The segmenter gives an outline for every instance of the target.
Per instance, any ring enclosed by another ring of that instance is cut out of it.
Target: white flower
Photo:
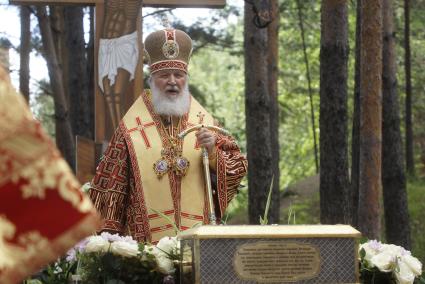
[[[102,237],[100,236],[92,236],[88,238],[88,241],[86,246],[85,249],[86,252],[106,252],[108,251],[110,246],[110,242],[109,242]]]
[[[58,274],[64,271],[62,269],[58,264],[55,264],[55,267],[53,272],[54,274]]]
[[[164,237],[162,238],[161,238],[156,246],[157,248],[167,254],[169,254],[178,253],[179,243],[176,237]]]
[[[172,261],[164,251],[171,246],[169,246],[169,241],[165,240],[163,240],[160,246],[163,248],[158,248],[159,242],[157,246],[147,245],[145,245],[144,249],[144,253],[146,253],[154,256],[157,264],[157,267],[158,271],[164,274],[172,274],[175,270],[174,266]],[[162,238],[160,241],[161,242]]]
[[[382,272],[392,272],[398,283],[403,284],[413,284],[416,276],[420,276],[422,273],[422,263],[416,258],[411,255],[411,252],[403,248],[403,247],[391,244],[382,244],[376,241],[369,241],[369,242],[361,245],[359,249],[364,249],[366,253],[364,259],[368,261],[370,268],[377,267]]]
[[[403,247],[391,244],[383,244],[382,252],[383,251],[384,251],[388,253],[398,257],[407,253],[409,251],[406,251]]]
[[[366,250],[365,251],[365,255],[364,260],[365,260],[370,263],[372,258],[373,257],[381,252],[383,245],[379,242],[375,240],[371,240],[366,243],[361,244],[359,248],[359,252],[362,249]]]
[[[158,271],[164,274],[170,274],[174,273],[175,269],[173,263],[165,254],[161,253],[160,253],[156,255],[156,259],[158,267]]]
[[[124,241],[116,241],[111,244],[111,252],[117,255],[120,255],[126,257],[133,257],[137,256],[138,252],[138,247],[137,243],[135,244]]]
[[[389,272],[393,270],[393,269],[396,265],[397,257],[393,254],[390,252],[384,251],[376,255],[371,258],[371,264],[379,269],[380,271],[385,272]]]
[[[413,284],[414,282],[415,276],[412,272],[412,271],[408,265],[402,261],[399,261],[398,265],[399,267],[400,268],[395,270],[395,275],[398,282],[398,283],[403,284]]]
[[[135,244],[138,245],[137,241],[135,240],[130,236],[124,236],[120,239],[123,241],[131,244]]]
[[[156,258],[163,256],[167,256],[164,252],[156,247],[157,246],[151,245],[146,245],[144,249],[144,253],[145,252],[148,254],[152,255]]]
[[[101,237],[110,242],[120,241],[123,238],[117,234],[112,234],[108,232],[102,232],[100,235]]]
[[[422,274],[422,264],[417,258],[410,255],[404,255],[400,258],[400,262],[406,264],[410,269],[415,276],[418,276]]]
[[[77,260],[77,256],[76,256],[77,254],[75,249],[73,248],[71,249],[67,252],[66,261],[71,262],[75,261]]]
[[[144,246],[144,253],[153,254],[154,254],[154,251],[156,248],[154,245],[146,244]]]

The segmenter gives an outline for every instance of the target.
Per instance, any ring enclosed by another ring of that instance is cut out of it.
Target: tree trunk
[[[272,178],[272,164],[270,136],[270,96],[268,88],[267,67],[267,29],[260,29],[253,25],[253,19],[254,15],[251,4],[245,3],[244,22],[245,73],[246,132],[247,140],[247,150],[249,167],[248,176],[249,201],[248,199],[249,222],[252,224],[259,224],[259,216],[263,216],[267,198],[268,191]]]
[[[94,58],[94,42],[95,40],[94,35],[95,31],[94,24],[94,7],[89,7],[89,18],[90,24],[89,37],[89,41],[87,45],[86,51],[87,57],[87,63],[86,68],[87,66],[88,85],[89,107],[89,123],[91,131],[90,136],[86,137],[95,140],[95,115],[94,111],[95,107],[94,103],[95,99],[95,89]]]
[[[405,90],[406,94],[405,103],[405,110],[406,148],[406,168],[409,175],[414,176],[415,174],[414,154],[413,139],[412,112],[412,95],[411,72],[411,62],[410,39],[410,0],[404,0],[404,18],[405,22],[404,31],[405,62]]]
[[[279,159],[280,155],[279,134],[279,113],[278,90],[278,76],[279,69],[278,42],[279,20],[280,20],[279,13],[278,1],[271,1],[272,21],[268,27],[268,72],[268,86],[270,97],[270,135],[272,159],[273,184],[272,197],[269,218],[269,223],[279,223],[280,203],[280,174]]]
[[[64,7],[64,13],[65,39],[67,50],[69,51],[67,55],[68,76],[67,85],[69,100],[70,112],[70,119],[74,134],[86,137],[92,137],[92,131],[90,123],[90,117],[89,84],[89,80],[87,72],[87,61],[84,37],[83,16],[84,16],[82,7],[75,6],[73,7]]]
[[[391,0],[383,0],[383,76],[382,135],[383,142],[382,147],[382,179],[385,215],[386,237],[387,242],[402,246],[407,249],[410,249],[410,238],[409,219],[406,188],[406,184],[400,127],[400,116],[397,91],[396,66],[396,54],[395,33],[393,25],[393,9]]]
[[[36,6],[36,15],[38,19],[43,45],[43,55],[47,63],[50,81],[51,86],[54,98],[55,112],[56,136],[56,142],[57,146],[71,167],[74,168],[75,162],[75,143],[71,125],[69,118],[69,112],[64,90],[64,85],[62,79],[62,71],[59,65],[53,40],[52,32],[50,28],[50,23],[45,6]]]
[[[380,208],[379,204],[381,188],[381,153],[382,135],[381,131],[382,123],[382,0],[368,0],[362,2],[361,45],[361,61],[368,64],[361,64],[361,101],[360,130],[359,195],[358,226],[363,235],[370,239],[379,239],[380,235]]]
[[[25,98],[28,103],[29,101],[30,92],[29,87],[30,72],[29,65],[30,61],[31,41],[30,18],[30,10],[28,6],[21,5],[20,10],[21,34],[20,54],[19,87],[20,92]]]
[[[315,118],[315,114],[313,102],[313,93],[311,85],[311,80],[309,64],[306,47],[305,39],[304,24],[301,5],[300,0],[297,0],[297,5],[299,24],[301,35],[303,50],[304,58],[306,69],[306,74],[308,85],[309,98],[310,104],[310,108],[311,122],[312,130],[314,145],[314,154],[315,160],[316,174],[320,173],[319,172],[318,152],[317,145],[316,131]]]
[[[64,14],[63,9],[64,11],[65,6],[61,6],[49,5],[49,17],[54,46],[55,46],[56,54],[58,65],[61,70],[62,74],[62,80],[64,87],[64,92],[67,104],[69,107],[68,84],[68,50],[66,46],[65,37]]]
[[[351,157],[352,155],[351,172],[351,182],[350,187],[351,191],[349,203],[350,202],[349,206],[351,214],[350,219],[351,219],[351,223],[354,227],[358,227],[358,213],[359,191],[359,169],[360,147],[360,81],[361,59],[361,10],[362,0],[357,0],[356,15],[355,51],[355,69],[354,101],[352,136],[352,150]]]
[[[347,127],[347,74],[348,48],[348,21],[347,16],[348,10],[346,1],[323,0],[321,10],[321,21],[322,25],[321,34],[320,67],[320,201],[321,223],[325,224],[348,223],[347,201],[349,181],[348,174],[348,150]]]

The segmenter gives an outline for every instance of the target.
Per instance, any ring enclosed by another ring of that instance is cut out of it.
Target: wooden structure
[[[81,183],[89,181],[94,174],[98,158],[104,150],[114,130],[107,109],[104,97],[99,87],[97,74],[98,74],[97,66],[99,47],[99,41],[102,35],[105,6],[106,1],[102,0],[10,0],[10,4],[23,5],[82,5],[95,6],[95,66],[95,128],[95,141],[80,137],[77,137],[77,153],[76,170],[77,176]],[[144,7],[199,8],[222,8],[225,4],[226,0],[141,0]],[[130,81],[124,100],[120,103],[124,104],[124,111],[121,115],[121,118],[143,90],[143,60],[141,52],[139,52],[139,58],[134,77],[134,80]],[[137,25],[137,31],[140,39],[142,36],[141,25]]]

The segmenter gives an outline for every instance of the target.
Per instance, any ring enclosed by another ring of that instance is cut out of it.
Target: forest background
[[[320,119],[321,31],[322,25],[320,1],[306,0],[300,1],[280,0],[278,7],[279,22],[278,45],[278,91],[277,104],[279,112],[278,128],[280,161],[279,168],[278,198],[281,202],[278,210],[281,224],[314,224],[320,222],[320,199],[331,198],[320,193],[319,166]],[[144,30],[148,31],[156,26],[163,14],[167,14],[173,26],[187,31],[194,40],[195,48],[189,69],[190,75],[190,91],[236,138],[243,152],[247,152],[246,120],[246,79],[244,37],[244,8],[240,1],[230,1],[224,10],[211,10],[207,17],[199,18],[188,26],[177,11],[172,9],[145,9]],[[425,27],[425,0],[411,0],[410,5],[410,32],[411,64],[413,149],[415,170],[407,175],[407,194],[410,219],[411,249],[421,261],[425,262],[425,225],[422,221],[425,217],[425,130],[425,75],[423,68],[425,61]],[[396,41],[397,91],[400,110],[397,114],[400,120],[402,143],[406,146],[406,117],[405,40],[405,1],[393,1],[394,27]],[[355,66],[357,1],[348,1],[347,121],[348,169],[352,164],[352,141],[355,101]],[[34,82],[28,92],[31,108],[35,115],[52,136],[56,137],[54,97],[48,79]],[[226,217],[227,223],[248,223],[249,192],[246,179],[236,199],[232,203]],[[34,10],[31,11],[31,21],[36,23],[31,30],[31,52],[42,55],[43,51],[42,40]],[[84,19],[90,23],[92,9],[83,8]],[[8,46],[7,34],[3,34],[2,45]],[[85,48],[90,49],[90,36],[86,36]],[[9,46],[18,52],[22,50],[19,44]],[[381,232],[381,240],[386,241],[386,232]],[[92,30],[85,25],[85,33],[89,35]],[[89,121],[93,121],[93,113],[88,113]],[[93,129],[87,129],[88,136],[93,135]],[[385,223],[384,215],[380,215],[381,222]],[[268,187],[264,187],[263,192],[267,193]],[[379,202],[384,203],[381,195]]]

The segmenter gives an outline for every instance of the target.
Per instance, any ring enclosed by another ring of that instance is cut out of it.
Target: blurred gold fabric
[[[100,224],[100,219],[88,197],[80,191],[80,185],[50,138],[43,130],[39,122],[34,119],[24,99],[11,85],[8,73],[0,67],[0,246],[0,284],[16,283],[35,272],[62,255],[77,242],[86,236],[94,233]]]

